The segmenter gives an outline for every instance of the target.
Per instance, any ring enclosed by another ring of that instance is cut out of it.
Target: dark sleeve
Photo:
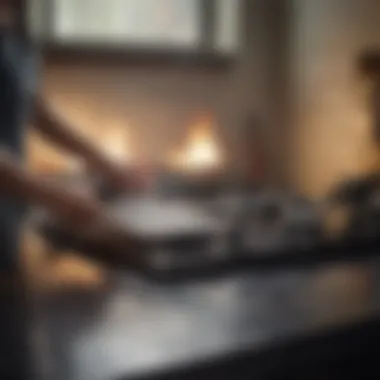
[[[372,97],[373,117],[373,122],[372,120],[373,126],[373,136],[377,144],[380,144],[380,85],[378,85],[374,88],[373,99]]]
[[[41,51],[33,45],[29,45],[28,48],[29,61],[28,70],[30,71],[28,74],[28,82],[29,91],[31,95],[31,117],[33,120],[36,103],[39,95],[42,91],[42,83],[43,61],[43,57]]]

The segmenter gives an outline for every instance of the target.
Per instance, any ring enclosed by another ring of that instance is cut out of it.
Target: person
[[[9,379],[30,379],[34,368],[28,335],[30,327],[28,299],[19,259],[19,246],[21,227],[25,213],[25,204],[35,204],[43,206],[57,217],[68,228],[84,233],[97,246],[108,247],[108,241],[118,241],[115,237],[123,236],[122,243],[132,243],[132,239],[124,235],[119,226],[108,218],[100,202],[90,198],[77,195],[63,188],[47,184],[23,165],[23,142],[26,132],[25,126],[30,125],[51,141],[75,155],[84,158],[91,170],[100,174],[114,187],[122,190],[129,186],[134,177],[126,174],[125,168],[120,168],[110,161],[87,141],[76,133],[49,105],[42,95],[38,93],[38,57],[28,36],[22,17],[22,0],[0,0],[0,309],[0,378]]]
[[[38,62],[37,55],[29,38],[22,16],[22,0],[0,0],[0,202],[0,274],[12,273],[18,270],[18,245],[23,215],[24,204],[37,204],[46,208],[70,228],[85,231],[87,227],[97,225],[112,236],[119,227],[108,219],[101,203],[93,199],[75,194],[66,189],[44,183],[39,177],[28,170],[23,164],[23,142],[26,131],[25,126],[30,125],[51,141],[71,153],[84,159],[92,170],[99,173],[114,187],[121,189],[128,187],[133,176],[126,174],[125,168],[120,168],[94,147],[91,143],[74,132],[63,118],[55,112],[38,90]]]

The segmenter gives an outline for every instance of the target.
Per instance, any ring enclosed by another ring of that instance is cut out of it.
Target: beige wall
[[[361,51],[369,46],[376,46],[380,41],[380,2],[376,0],[294,0],[294,15],[293,44],[291,57],[293,65],[292,79],[296,121],[294,126],[292,167],[293,181],[298,187],[308,194],[320,196],[344,176],[357,174],[374,167],[374,149],[371,142],[370,125],[366,102],[366,89],[354,69],[355,61]]]
[[[85,135],[94,139],[102,148],[108,144],[104,139],[108,134],[117,131],[128,134],[131,147],[136,158],[147,158],[155,161],[161,158],[165,151],[170,148],[193,117],[206,111],[210,111],[217,117],[221,116],[225,109],[227,113],[232,112],[231,95],[229,91],[230,72],[204,72],[196,70],[166,69],[143,69],[108,65],[104,66],[94,65],[51,65],[46,68],[45,92],[55,107]],[[48,148],[40,143],[36,144],[34,139],[31,149],[31,160],[36,162]],[[51,158],[65,166],[67,161],[66,156],[49,151]]]

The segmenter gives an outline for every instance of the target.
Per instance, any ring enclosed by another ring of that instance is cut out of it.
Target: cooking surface
[[[285,267],[322,265],[328,262],[338,262],[376,255],[379,241],[368,240],[330,241],[321,236],[319,218],[311,204],[290,199],[280,202],[280,208],[273,215],[271,207],[267,222],[267,206],[273,197],[253,197],[245,198],[237,194],[209,200],[149,198],[148,197],[119,199],[109,203],[109,211],[127,231],[132,231],[144,241],[149,243],[146,250],[140,254],[141,262],[136,268],[139,272],[161,281],[183,280],[224,274],[263,266],[277,270]],[[52,224],[50,220],[45,218],[41,224],[46,236],[61,248],[82,249],[85,256],[91,256],[94,250],[81,243],[80,233],[61,230],[59,225]],[[100,252],[97,257],[106,263],[110,253]],[[121,249],[118,259],[120,264],[124,266],[126,256]]]
[[[96,380],[130,378],[134,375],[155,374],[160,371],[188,365],[209,359],[227,356],[243,349],[256,350],[275,346],[280,342],[290,341],[339,328],[380,316],[380,259],[358,263],[325,266],[318,269],[289,270],[274,274],[263,274],[239,275],[190,284],[161,285],[147,282],[140,278],[126,273],[110,273],[111,284],[102,290],[66,293],[58,288],[47,297],[41,299],[38,309],[44,320],[45,352],[53,360],[55,372],[60,374],[62,379],[79,380]]]
[[[246,266],[245,261],[281,259],[287,255],[291,257],[298,252],[302,258],[304,250],[308,251],[318,246],[320,236],[313,232],[315,216],[311,210],[306,209],[306,216],[301,204],[290,213],[288,202],[280,202],[279,214],[279,220],[268,223],[262,215],[262,206],[270,201],[259,196],[249,197],[238,194],[232,194],[209,200],[191,199],[187,198],[167,199],[160,197],[148,197],[117,199],[109,203],[109,212],[127,232],[132,231],[145,242],[150,243],[143,255],[143,263],[139,268],[143,273],[163,279],[197,276],[207,272],[216,272]],[[80,236],[74,232],[64,231],[57,225],[52,224],[50,219],[45,219],[42,228],[46,235],[61,246],[75,248],[84,247],[80,242]],[[80,244],[75,247],[75,241]]]
[[[178,236],[188,236],[209,235],[218,232],[221,228],[220,223],[217,218],[211,215],[203,209],[196,202],[157,199],[153,198],[143,199],[136,199],[129,200],[127,199],[113,203],[110,207],[110,212],[115,219],[138,235],[148,239],[169,239]]]

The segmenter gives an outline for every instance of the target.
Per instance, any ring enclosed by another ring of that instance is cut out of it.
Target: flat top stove
[[[186,200],[168,200],[151,197],[153,198],[146,198],[124,199],[110,204],[109,210],[115,220],[137,235],[147,240],[157,242],[175,240],[179,237],[191,239],[191,238],[206,237],[223,232],[223,224],[219,218],[211,213],[198,202]]]
[[[355,259],[378,254],[379,241],[358,242],[352,241],[326,242],[320,234],[318,218],[301,208],[296,209],[290,204],[283,208],[279,217],[274,209],[259,206],[264,203],[258,198],[247,199],[237,196],[211,200],[183,199],[166,199],[155,197],[117,199],[109,203],[109,211],[127,231],[131,231],[145,242],[147,247],[141,254],[141,260],[135,268],[141,273],[157,280],[184,280],[224,273],[239,270],[279,269],[287,266],[318,264],[328,261],[338,261]],[[76,246],[78,241],[65,234],[50,219],[45,219],[42,228],[48,238],[58,247],[81,250],[89,257],[92,253]],[[120,266],[128,262],[121,251]],[[108,252],[102,252],[102,257],[107,261]]]

